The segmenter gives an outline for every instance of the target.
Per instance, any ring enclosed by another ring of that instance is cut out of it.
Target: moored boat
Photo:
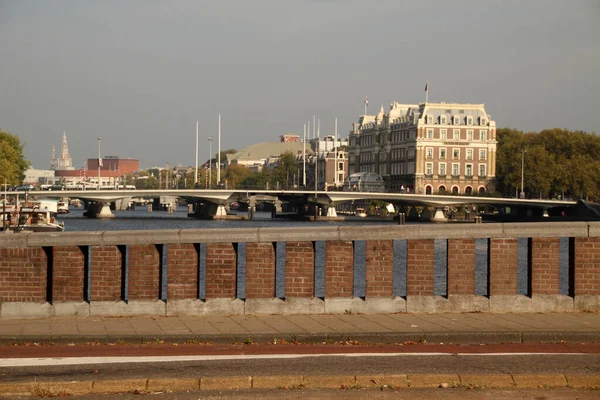
[[[21,207],[14,205],[8,205],[0,208],[0,213],[2,224],[1,228],[3,231],[18,232],[28,231],[39,232],[60,232],[64,231],[64,223],[57,220],[52,212],[46,208],[40,210],[39,205],[34,205],[30,207]]]

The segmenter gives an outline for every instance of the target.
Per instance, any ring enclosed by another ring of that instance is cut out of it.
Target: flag
[[[428,90],[428,83],[426,80],[425,89],[426,93]]]
[[[100,158],[99,157],[98,162],[99,167],[103,167],[103,165],[102,158]]]
[[[365,97],[365,105],[368,105],[368,97]]]

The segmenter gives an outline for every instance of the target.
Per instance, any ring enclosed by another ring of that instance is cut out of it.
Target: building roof
[[[303,143],[297,142],[266,142],[252,145],[232,154],[227,154],[227,160],[229,163],[257,161],[263,161],[273,156],[277,157],[286,152],[292,152],[294,155],[303,151]],[[310,154],[310,146],[308,143],[306,147],[306,152]]]

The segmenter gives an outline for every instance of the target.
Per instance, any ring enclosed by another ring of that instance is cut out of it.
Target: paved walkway
[[[486,313],[438,314],[352,314],[330,315],[269,315],[151,317],[62,317],[39,319],[0,319],[0,345],[22,341],[82,342],[87,340],[104,341],[134,341],[158,339],[193,339],[224,343],[251,339],[256,342],[269,341],[275,338],[296,340],[309,342],[330,339],[349,339],[375,343],[384,343],[411,340],[417,341],[453,343],[502,343],[571,342],[600,342],[600,313],[510,313],[496,314]]]

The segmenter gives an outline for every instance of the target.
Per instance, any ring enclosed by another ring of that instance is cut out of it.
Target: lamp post
[[[96,138],[98,139],[98,185],[97,187],[99,191],[101,187],[101,168],[102,164],[101,155],[101,142],[102,138],[100,137]]]
[[[522,151],[522,156],[521,175],[521,185],[520,198],[524,198],[524,157],[525,153],[527,150],[525,149],[523,150]]]
[[[209,174],[208,185],[207,185],[209,189],[211,188],[212,172],[212,147],[213,137],[210,137],[208,138],[209,142]]]

